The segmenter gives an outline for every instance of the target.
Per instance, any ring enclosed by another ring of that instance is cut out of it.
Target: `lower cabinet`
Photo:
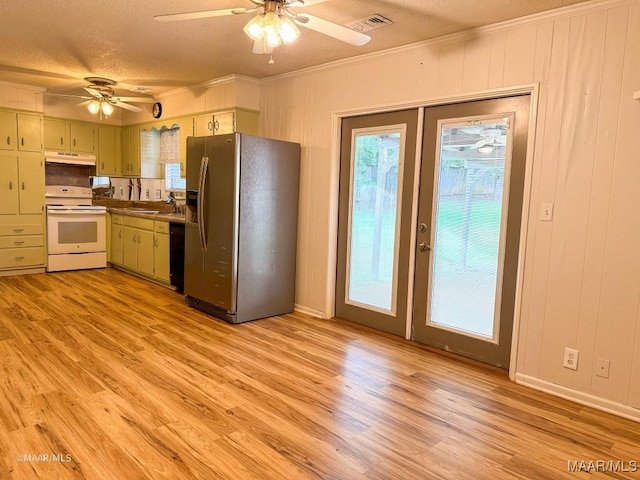
[[[170,284],[169,267],[170,260],[169,237],[169,223],[143,218],[124,215],[111,214],[111,249],[110,256],[112,264],[122,267],[133,272],[166,284]]]
[[[41,268],[45,266],[44,229],[44,214],[37,215],[0,215],[0,270],[17,270],[25,268]]]

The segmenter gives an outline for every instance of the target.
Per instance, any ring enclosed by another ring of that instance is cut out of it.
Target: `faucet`
[[[173,207],[174,214],[177,210],[177,205],[175,197],[174,192],[169,192],[167,201],[166,202],[167,204],[171,204]]]

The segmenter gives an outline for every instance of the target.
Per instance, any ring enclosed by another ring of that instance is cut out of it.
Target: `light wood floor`
[[[0,278],[0,478],[21,479],[288,479],[515,479],[612,478],[604,474],[568,473],[568,461],[640,461],[640,425],[510,383],[504,372],[432,352],[418,345],[341,321],[322,321],[302,315],[290,315],[233,326],[188,308],[180,295],[118,271],[109,269]],[[640,472],[617,473],[613,478],[639,478]],[[632,464],[617,463],[629,471]]]

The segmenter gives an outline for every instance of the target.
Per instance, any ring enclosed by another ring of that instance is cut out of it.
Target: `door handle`
[[[425,251],[429,251],[431,250],[431,246],[426,244],[425,242],[421,242],[418,246],[419,250],[423,252]]]
[[[426,233],[428,228],[426,224],[424,223],[420,223],[419,230],[422,233]]]

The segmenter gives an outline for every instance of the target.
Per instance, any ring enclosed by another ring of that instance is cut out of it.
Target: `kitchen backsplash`
[[[142,201],[165,201],[168,197],[168,193],[164,188],[164,179],[148,179],[111,177],[111,183],[113,191],[113,198],[119,200]]]

